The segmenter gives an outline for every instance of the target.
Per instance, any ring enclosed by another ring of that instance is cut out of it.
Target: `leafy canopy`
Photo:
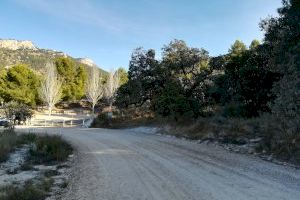
[[[5,102],[8,102],[13,100],[22,103],[33,106],[40,102],[38,95],[37,89],[40,85],[40,77],[26,65],[19,64],[8,69],[2,69],[0,77],[0,93]]]

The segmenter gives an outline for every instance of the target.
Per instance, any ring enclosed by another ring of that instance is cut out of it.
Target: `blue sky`
[[[263,34],[259,28],[258,23],[263,19],[271,15],[276,17],[276,10],[281,4],[281,0],[0,0],[0,38],[7,39],[32,40],[38,47],[64,51],[74,57],[88,57],[92,59],[101,67],[107,70],[122,66],[128,69],[128,64],[132,50],[137,47],[154,48],[159,56],[161,47],[174,39],[183,39],[192,47],[202,47],[209,51],[210,55],[219,55],[227,52],[229,47],[237,39],[241,39],[248,45],[254,38],[263,39]]]

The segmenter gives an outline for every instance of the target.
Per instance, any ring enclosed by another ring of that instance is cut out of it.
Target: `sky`
[[[263,40],[263,33],[259,27],[259,22],[269,16],[277,16],[277,10],[281,5],[281,0],[0,0],[0,39],[7,39],[30,40],[40,48],[52,49],[64,52],[73,57],[88,57],[95,61],[97,65],[106,70],[121,67],[127,68],[132,51],[138,47],[151,48],[156,50],[159,59],[162,47],[174,39],[183,39],[189,46],[207,49],[212,56],[226,53],[231,45],[237,38],[249,45],[253,39]]]

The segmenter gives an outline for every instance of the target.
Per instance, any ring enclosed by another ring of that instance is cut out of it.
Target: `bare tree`
[[[103,89],[103,85],[101,80],[100,71],[96,67],[92,67],[89,72],[86,89],[86,96],[88,100],[92,105],[92,111],[94,115],[94,110],[95,106],[97,103],[102,97],[104,92]]]
[[[107,80],[105,87],[105,95],[109,102],[109,109],[111,113],[112,111],[112,105],[115,99],[115,95],[117,90],[119,86],[120,81],[118,71],[114,72],[113,70],[109,72]]]
[[[45,104],[46,102],[49,112],[49,116],[51,116],[52,111],[55,106],[56,102],[57,104],[61,98],[61,90],[62,82],[60,81],[58,76],[57,73],[55,65],[52,63],[47,63],[46,66],[46,72],[45,77],[41,84],[40,90],[39,91],[40,97]]]

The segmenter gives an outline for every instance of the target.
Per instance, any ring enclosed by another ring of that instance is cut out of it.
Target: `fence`
[[[65,120],[33,120],[28,122],[27,124],[28,126],[45,127],[88,127],[90,124],[90,118],[85,118],[87,119],[83,119]]]

